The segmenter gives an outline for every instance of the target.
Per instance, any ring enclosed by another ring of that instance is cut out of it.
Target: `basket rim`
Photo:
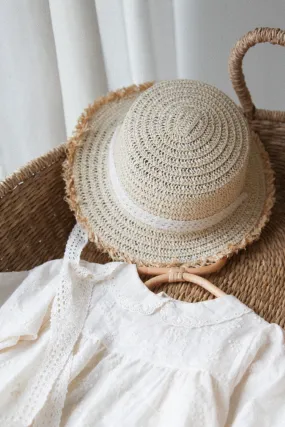
[[[256,109],[254,117],[251,121],[268,121],[276,123],[285,123],[285,111],[279,110],[278,110],[257,109]]]
[[[26,182],[27,180],[32,179],[57,162],[63,162],[66,157],[66,143],[63,143],[44,154],[30,161],[5,178],[0,184],[0,200],[12,192],[20,185]]]

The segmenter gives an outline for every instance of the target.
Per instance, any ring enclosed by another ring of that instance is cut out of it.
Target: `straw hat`
[[[269,217],[274,200],[273,174],[267,154],[256,133],[252,132],[245,117],[235,103],[219,90],[202,82],[187,80],[176,80],[130,87],[110,94],[98,100],[84,112],[68,145],[65,175],[68,200],[79,222],[88,230],[90,239],[96,243],[100,249],[108,252],[113,259],[136,263],[140,265],[166,266],[183,264],[193,266],[215,262],[222,257],[231,255],[257,239]]]

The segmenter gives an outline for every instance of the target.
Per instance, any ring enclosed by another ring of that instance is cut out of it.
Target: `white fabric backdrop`
[[[285,5],[283,0],[260,0],[218,1],[200,0],[0,0],[0,92],[1,96],[0,117],[1,123],[0,162],[0,177],[10,173],[29,160],[47,151],[65,140],[71,133],[77,118],[83,109],[98,96],[119,87],[148,80],[179,78],[199,79],[214,84],[235,99],[227,74],[227,61],[230,49],[238,38],[249,30],[259,26],[285,27]],[[268,46],[254,48],[246,58],[245,65],[246,76],[256,104],[268,108],[285,109],[284,95],[285,91],[285,49]]]

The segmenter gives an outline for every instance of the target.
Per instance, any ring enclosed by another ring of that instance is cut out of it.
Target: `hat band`
[[[243,192],[238,198],[224,209],[214,215],[200,219],[194,220],[177,220],[160,217],[146,211],[136,204],[129,196],[123,187],[117,173],[114,158],[114,148],[119,130],[117,126],[110,143],[108,157],[108,168],[111,185],[114,193],[122,209],[123,209],[137,220],[155,229],[164,230],[172,232],[196,232],[206,230],[206,229],[215,225],[229,217],[242,203],[247,197],[247,193]]]

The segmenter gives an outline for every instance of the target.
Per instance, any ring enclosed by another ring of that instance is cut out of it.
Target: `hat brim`
[[[267,153],[256,133],[252,133],[248,171],[245,184],[246,198],[234,213],[216,225],[203,231],[180,233],[156,229],[141,222],[130,215],[118,202],[111,185],[108,170],[108,153],[110,142],[117,126],[121,125],[131,105],[141,92],[151,85],[132,86],[132,87],[112,93],[96,102],[86,110],[80,119],[75,133],[68,143],[67,158],[65,165],[65,176],[68,201],[77,219],[88,231],[90,240],[94,241],[101,250],[108,252],[112,259],[150,266],[173,266],[181,264],[191,266],[210,264],[225,256],[229,256],[251,243],[259,237],[262,229],[268,220],[274,201],[274,176]]]

